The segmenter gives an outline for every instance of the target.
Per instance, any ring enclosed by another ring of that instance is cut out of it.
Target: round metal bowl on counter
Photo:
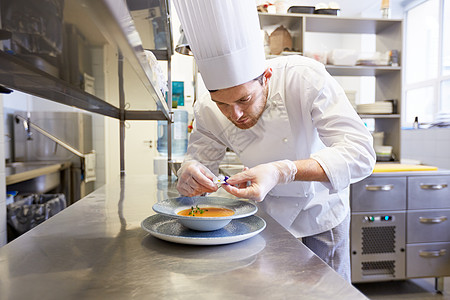
[[[183,197],[171,198],[160,201],[153,206],[153,210],[158,213],[176,219],[184,226],[191,229],[201,231],[211,231],[221,229],[233,220],[250,216],[255,214],[258,211],[256,205],[248,201],[219,197],[207,197],[199,196],[197,197]],[[202,210],[204,211],[209,208],[221,208],[233,211],[233,214],[228,216],[213,217],[203,216],[200,212],[185,216],[178,214],[182,211],[192,209],[192,211]]]

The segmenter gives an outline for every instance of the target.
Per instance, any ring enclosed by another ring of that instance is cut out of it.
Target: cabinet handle
[[[446,184],[421,184],[420,187],[421,188],[425,190],[441,190],[448,187],[448,185]]]
[[[366,185],[365,188],[366,190],[371,191],[389,191],[393,189],[394,187],[394,185],[390,184],[386,185],[376,185],[378,186],[372,185]]]
[[[422,257],[437,257],[446,255],[446,249],[442,249],[440,250],[424,251],[420,251],[419,254]]]
[[[420,224],[421,223],[429,224],[432,223],[441,223],[447,220],[447,217],[445,216],[440,216],[442,217],[431,218],[419,217]]]

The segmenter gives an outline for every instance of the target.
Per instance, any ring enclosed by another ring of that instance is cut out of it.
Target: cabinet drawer
[[[408,211],[407,216],[407,243],[437,242],[443,242],[450,241],[450,208],[445,210],[432,210],[412,211]]]
[[[436,208],[450,208],[450,176],[419,176],[417,177],[408,177],[408,208],[411,209]]]
[[[406,210],[406,177],[383,177],[375,178],[369,177],[357,183],[351,185],[351,210],[357,212],[369,211],[400,210]]]
[[[450,243],[427,243],[425,244],[415,244],[407,245],[406,253],[407,269],[406,273],[408,277],[429,277],[450,276]]]

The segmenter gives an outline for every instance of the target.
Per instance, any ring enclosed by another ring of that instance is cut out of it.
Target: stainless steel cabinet
[[[406,229],[405,224],[406,215],[405,211],[372,211],[366,212],[352,213],[351,230],[351,252],[352,282],[379,281],[405,278],[405,257],[406,238],[404,233]],[[385,219],[387,215],[388,220]]]
[[[407,239],[409,243],[432,242],[443,242],[450,241],[450,209],[430,209],[426,210],[408,211],[407,224],[408,231],[407,234]]]
[[[408,192],[409,198],[408,205],[408,209],[444,208],[450,208],[450,176],[418,176],[416,177],[408,177]]]
[[[406,274],[408,278],[421,277],[441,277],[450,275],[450,261],[449,257],[450,253],[450,243],[421,243],[417,244],[407,244],[407,270]]]
[[[438,170],[440,171],[417,172],[377,173],[351,186],[351,207],[352,211],[351,232],[351,248],[352,282],[362,282],[396,280],[419,277],[437,277],[450,276],[450,232],[449,228],[450,216],[450,171]]]
[[[402,177],[392,177],[376,178],[370,177],[353,185],[352,186],[352,197],[360,200],[352,202],[352,211],[355,212],[375,211],[396,210],[406,210],[406,178]]]

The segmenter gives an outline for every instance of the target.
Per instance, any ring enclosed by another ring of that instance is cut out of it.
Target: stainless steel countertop
[[[269,216],[259,210],[258,215],[266,220],[267,226],[263,232],[253,238],[233,244],[217,246],[197,246],[176,244],[156,239],[139,227],[142,220],[153,214],[152,205],[159,199],[178,196],[173,181],[164,176],[159,179],[155,176],[126,176],[125,180],[101,188],[7,245],[0,249],[0,299],[201,299],[368,299],[342,278]]]

